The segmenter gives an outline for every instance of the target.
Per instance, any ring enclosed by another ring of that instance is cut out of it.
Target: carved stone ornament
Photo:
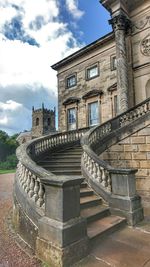
[[[119,15],[118,15],[109,20],[109,24],[111,24],[114,30],[114,31],[119,30],[123,30],[127,31],[131,26],[131,22],[130,21],[125,15],[121,14]]]
[[[141,45],[141,53],[146,56],[150,56],[150,34],[149,34],[142,40]]]

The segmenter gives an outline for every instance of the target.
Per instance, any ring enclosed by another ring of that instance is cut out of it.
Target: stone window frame
[[[97,62],[93,64],[87,67],[86,66],[85,75],[86,81],[90,81],[89,80],[97,78],[99,75],[100,77],[100,71],[99,62]],[[88,71],[89,71],[95,67],[97,67],[98,72],[97,75],[96,75],[92,77],[88,77]]]
[[[69,75],[65,78],[65,85],[66,89],[69,89],[75,87],[77,84],[77,73],[73,73]],[[75,84],[68,86],[68,80],[72,78],[73,77],[75,77]]]
[[[39,117],[37,117],[35,123],[36,126],[39,126],[40,125],[40,121]]]
[[[116,57],[116,55],[114,54],[110,56],[110,67],[111,71],[115,71],[117,68],[117,63],[115,63]]]
[[[88,126],[91,127],[98,125],[100,122],[99,108],[99,104],[98,99],[95,101],[89,102],[88,105]],[[97,113],[98,117],[95,119],[97,119],[97,123],[91,124],[90,121],[90,113],[91,115],[90,110],[90,106],[94,105],[92,104],[97,104],[97,108],[98,114]]]
[[[98,95],[92,96],[88,98],[86,98],[84,99],[85,103],[85,107],[86,121],[86,127],[92,127],[94,126],[89,126],[89,108],[88,110],[89,104],[95,103],[93,102],[98,102],[98,110],[99,114],[98,117],[99,115],[99,120],[98,124],[101,124],[102,118],[102,111],[101,107],[102,109],[101,102],[101,98],[102,94],[100,94]]]

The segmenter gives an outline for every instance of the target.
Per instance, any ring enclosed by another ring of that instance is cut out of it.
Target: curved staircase
[[[85,179],[80,186],[80,204],[81,216],[86,219],[87,223],[87,233],[90,240],[94,241],[100,237],[105,236],[117,230],[126,225],[126,219],[122,217],[113,215],[112,216],[109,207],[98,194],[96,194],[92,188],[88,185]],[[78,144],[71,147],[49,154],[48,153],[41,159],[37,161],[37,164],[56,175],[78,176],[82,176],[81,171],[81,157],[83,153],[82,147]]]
[[[22,237],[33,249],[38,257],[52,266],[58,267],[66,267],[71,266],[76,262],[88,255],[89,245],[100,238],[125,225],[126,221],[130,225],[134,225],[138,222],[143,219],[143,211],[140,198],[136,192],[135,174],[137,169],[115,169],[104,161],[99,159],[99,155],[105,151],[109,147],[137,131],[143,127],[144,122],[148,122],[150,118],[150,98],[149,98],[133,108],[106,122],[91,129],[85,128],[68,132],[64,132],[35,139],[28,143],[24,144],[17,149],[17,156],[19,161],[15,177],[14,192],[14,201],[13,220],[17,231]]]

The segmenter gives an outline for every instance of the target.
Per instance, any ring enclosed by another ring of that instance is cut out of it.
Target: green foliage
[[[17,159],[16,155],[14,154],[7,156],[6,160],[2,162],[0,162],[0,169],[3,170],[7,170],[16,168],[18,160]]]
[[[15,169],[3,170],[0,169],[0,174],[14,173],[15,173],[16,170]]]
[[[16,140],[16,139],[18,135],[16,134],[12,136],[10,136],[5,132],[0,130],[0,169],[6,169],[6,170],[15,168],[17,164],[17,159],[15,154],[16,150],[17,146],[18,148],[18,144]]]

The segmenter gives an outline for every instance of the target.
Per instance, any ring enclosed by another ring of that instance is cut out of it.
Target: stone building
[[[26,131],[22,133],[17,137],[17,142],[18,140],[19,144],[22,144],[35,138],[52,133],[56,132],[55,123],[55,107],[54,110],[49,110],[45,108],[44,109],[44,105],[42,102],[42,108],[36,109],[33,106],[32,109],[32,127],[31,131]]]
[[[44,109],[44,104],[42,104],[42,108],[38,109],[34,109],[34,106],[32,109],[32,131],[31,129],[32,138],[38,137],[44,135],[55,132],[56,131],[55,126],[55,108],[53,112],[53,110],[49,110],[45,108]]]
[[[53,70],[57,70],[58,76],[58,98],[59,128],[60,131],[70,130],[98,124],[110,119],[118,114],[137,104],[150,96],[150,5],[149,1],[125,1],[101,0],[101,2],[111,13],[112,18],[109,22],[113,28],[114,31],[99,39],[57,63],[52,66]]]
[[[29,244],[39,258],[51,266],[58,267],[70,267],[89,254],[90,248],[96,245],[108,235],[126,225],[134,226],[142,220],[146,215],[150,216],[150,84],[150,0],[102,0],[100,1],[111,14],[110,22],[114,31],[101,38],[52,66],[58,73],[58,87],[59,131],[56,135],[46,135],[32,141],[25,146],[20,146],[17,151],[17,156],[19,161],[15,177],[13,219],[15,227],[25,242]],[[48,113],[43,106],[41,110],[33,111],[33,122],[32,133],[37,136],[47,133],[49,124]]]
[[[58,77],[58,101],[59,123],[59,131],[64,131],[93,126],[100,123],[101,124],[106,121],[125,111],[129,108],[135,107],[139,103],[150,97],[150,4],[149,0],[142,1],[138,0],[131,1],[101,0],[102,5],[110,12],[111,16],[109,22],[112,26],[113,31],[105,36],[90,44],[52,66],[53,69],[57,71]],[[105,151],[100,157],[106,160],[114,167],[131,168],[138,168],[138,172],[136,175],[137,188],[139,193],[142,197],[145,210],[149,209],[150,189],[150,182],[149,178],[150,170],[150,128],[147,121],[147,128],[143,125],[139,131],[123,141]]]

